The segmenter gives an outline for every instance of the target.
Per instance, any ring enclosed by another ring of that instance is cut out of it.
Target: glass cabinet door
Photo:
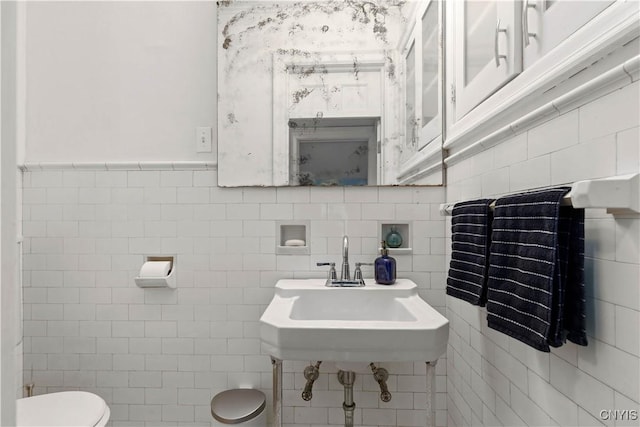
[[[405,146],[412,151],[415,151],[417,144],[417,136],[416,132],[417,128],[416,111],[416,66],[415,43],[411,43],[409,48],[405,57],[405,109],[406,113],[405,122],[405,129],[406,141]]]
[[[613,3],[613,0],[524,0],[522,12],[523,52],[523,65],[525,69],[542,56],[548,52]]]
[[[441,62],[441,27],[439,18],[441,2],[433,1],[428,4],[426,10],[420,19],[421,23],[421,40],[422,52],[421,59],[422,66],[421,85],[421,104],[419,149],[421,149],[432,140],[442,134],[442,118],[441,111],[442,107]]]
[[[487,0],[465,0],[447,3],[453,8],[455,30],[455,89],[456,95],[455,118],[460,119],[483,100],[497,90],[514,77],[522,70],[522,58],[519,46],[522,39],[520,31],[520,20],[518,15],[521,3],[513,1]]]
[[[432,0],[418,4],[410,33],[404,46],[405,94],[405,132],[406,138],[405,145],[406,149],[405,157],[422,150],[430,143],[437,139],[441,142],[439,138],[442,134],[442,85],[441,60],[442,56],[441,43],[442,38],[441,13],[441,1]]]

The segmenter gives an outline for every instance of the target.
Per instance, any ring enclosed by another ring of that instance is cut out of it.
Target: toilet
[[[92,393],[81,391],[65,391],[18,399],[17,404],[16,423],[18,427],[104,427],[108,422],[110,415],[110,409],[102,398]]]
[[[258,390],[246,388],[239,389],[227,390],[217,394],[211,401],[211,413],[215,421],[214,426],[223,426],[231,424],[237,424],[246,427],[262,427],[267,426],[265,410],[266,399],[264,393]]]

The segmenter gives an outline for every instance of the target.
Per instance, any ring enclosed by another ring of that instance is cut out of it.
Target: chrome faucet
[[[370,265],[363,263],[356,263],[356,269],[353,281],[350,276],[348,254],[348,238],[345,234],[343,238],[342,253],[343,260],[342,262],[340,279],[338,281],[334,263],[328,262],[318,262],[316,266],[330,266],[330,268],[325,286],[332,287],[360,287],[365,285],[359,265]]]
[[[343,237],[342,252],[342,263],[340,281],[347,281],[351,280],[350,276],[349,267],[348,252],[349,246],[348,242],[348,238],[346,235]]]

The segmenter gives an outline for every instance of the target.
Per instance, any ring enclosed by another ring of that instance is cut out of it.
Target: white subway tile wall
[[[209,402],[215,394],[228,388],[254,386],[271,395],[271,366],[268,355],[261,353],[258,320],[273,294],[273,286],[280,277],[324,277],[325,271],[314,264],[319,261],[340,261],[342,234],[350,236],[350,261],[372,262],[378,253],[378,221],[412,221],[413,254],[397,256],[399,275],[411,278],[420,286],[420,296],[445,313],[444,283],[445,221],[438,213],[439,204],[444,202],[444,188],[217,188],[215,171],[80,171],[69,169],[24,172],[24,380],[36,382],[36,394],[77,388],[98,393],[111,407],[111,426],[212,426]],[[390,371],[389,387],[394,396],[390,403],[380,402],[378,386],[364,365],[355,383],[356,425],[379,426],[418,426],[426,424],[426,366],[421,360],[414,363],[380,363]],[[335,365],[324,362],[310,403],[301,400],[306,362],[284,361],[284,421],[287,426],[344,425],[343,388],[337,381]],[[176,255],[177,289],[139,289],[133,283],[145,255]],[[276,255],[276,222],[288,220],[308,220],[310,228],[310,255]],[[438,426],[446,426],[446,357],[437,364],[436,406]],[[371,267],[363,267],[366,277],[372,277]]]
[[[640,220],[637,215],[630,217],[613,217],[601,209],[588,209],[585,227],[586,241],[585,279],[587,290],[587,326],[589,345],[583,348],[570,343],[548,353],[538,352],[519,342],[486,327],[486,310],[446,297],[447,315],[451,322],[451,334],[447,356],[448,426],[491,425],[515,426],[638,425],[638,420],[620,415],[625,410],[640,412],[639,320],[640,314]],[[446,196],[448,202],[520,192],[542,186],[569,184],[573,181],[639,172],[640,122],[639,83],[635,82],[541,125],[448,168]],[[450,221],[448,219],[446,253],[450,258]],[[607,415],[619,409],[617,420]]]

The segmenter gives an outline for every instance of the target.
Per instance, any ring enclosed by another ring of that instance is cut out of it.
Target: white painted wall
[[[195,153],[195,127],[212,125],[214,138],[216,133],[216,3],[210,2],[27,2],[26,7],[26,127],[26,161],[61,161],[65,162],[143,160],[173,161],[190,160],[215,160],[216,145],[211,153]]]
[[[603,420],[600,415],[601,410],[640,410],[640,349],[638,327],[640,323],[640,220],[638,216],[614,217],[601,209],[587,209],[585,229],[588,347],[568,343],[548,353],[539,352],[486,326],[486,310],[447,296],[447,315],[452,325],[448,352],[447,387],[449,426],[575,425],[588,426],[638,425],[638,420]],[[540,125],[448,168],[446,197],[449,202],[520,192],[539,187],[561,185],[580,180],[640,172],[640,87],[638,81]],[[447,221],[447,247],[450,247],[450,221]]]
[[[20,310],[19,300],[20,292],[18,281],[18,251],[16,243],[17,233],[17,190],[18,186],[16,162],[16,2],[3,2],[0,6],[0,104],[1,108],[0,125],[0,225],[0,261],[1,265],[0,282],[0,397],[0,425],[15,425],[15,401],[19,384],[18,377],[21,364],[18,360],[22,358],[19,332],[20,320],[19,316]]]

